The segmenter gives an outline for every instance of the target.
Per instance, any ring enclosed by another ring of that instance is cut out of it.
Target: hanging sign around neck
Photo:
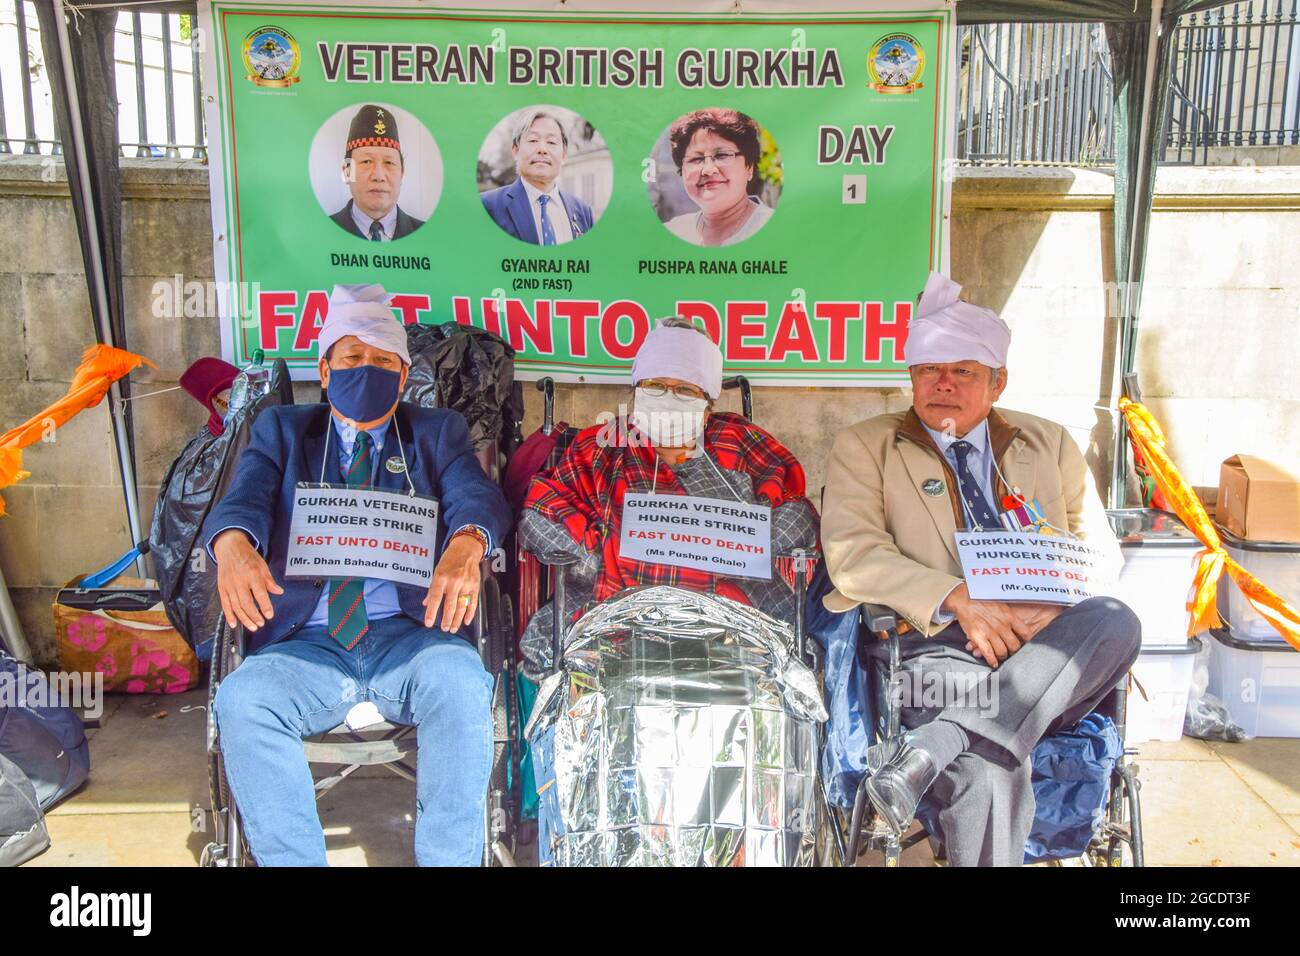
[[[439,502],[431,497],[396,491],[350,488],[339,485],[300,483],[295,490],[290,526],[285,576],[291,578],[351,577],[387,580],[395,583],[427,587],[431,581],[435,560]]]
[[[1111,552],[1079,539],[1061,535],[1016,531],[958,531],[955,539],[970,597],[977,600],[1034,602],[1073,605],[1089,598],[1112,593],[1118,576],[1118,567]]]
[[[772,575],[771,506],[723,499],[683,495],[629,493],[624,497],[621,526],[620,556],[628,559],[705,571],[720,575],[770,580]]]

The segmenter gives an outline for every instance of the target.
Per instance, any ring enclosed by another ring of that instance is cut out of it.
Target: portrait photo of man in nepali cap
[[[352,198],[330,218],[348,232],[367,240],[383,242],[401,239],[421,227],[425,223],[400,209],[399,201],[406,169],[406,163],[396,117],[391,110],[379,105],[368,104],[361,107],[353,117],[348,130],[342,167],[342,176]]]

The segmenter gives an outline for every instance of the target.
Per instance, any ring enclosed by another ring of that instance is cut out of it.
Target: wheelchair
[[[546,563],[520,546],[517,550],[518,584],[516,607],[520,610],[517,620],[517,636],[521,636],[529,620],[550,598],[551,630],[550,667],[543,679],[543,688],[565,670],[565,638],[576,624],[564,618],[566,579],[556,566]],[[821,668],[821,647],[806,634],[805,610],[808,586],[821,558],[815,547],[775,555],[777,571],[791,585],[795,599],[794,621],[788,622],[795,638],[790,656],[816,674]],[[812,833],[811,854],[806,860],[813,865],[837,855],[831,842],[837,835],[829,823],[830,808],[823,788],[820,773],[815,767],[812,774],[813,805],[817,820],[808,829]],[[739,390],[741,410],[745,419],[752,419],[752,395],[749,381],[737,375],[722,382],[724,390]],[[554,383],[549,378],[537,382],[537,388],[544,393],[543,433],[553,434]],[[556,445],[544,468],[554,467],[580,430],[569,428],[556,436]],[[823,729],[819,725],[813,744],[814,760],[821,750]],[[555,784],[541,785],[540,792]],[[539,842],[546,838],[545,833],[539,833]],[[840,845],[838,855],[842,857],[844,850]],[[546,849],[538,847],[544,858]]]
[[[901,648],[897,614],[892,609],[878,604],[862,605],[858,645],[859,662],[867,669],[869,691],[875,706],[874,744],[897,739],[901,734],[902,687]],[[1111,867],[1144,866],[1140,797],[1139,768],[1131,759],[1137,751],[1124,745],[1110,774],[1104,817],[1079,860],[1085,865]],[[858,783],[846,833],[836,817],[837,845],[844,847],[843,865],[856,866],[863,849],[883,852],[885,867],[898,867],[902,852],[928,838],[937,843],[923,827],[899,836],[874,812],[866,793],[869,770]],[[1127,681],[1121,681],[1095,711],[1112,719],[1122,744],[1125,736],[1127,701]]]
[[[517,717],[512,699],[513,675],[509,598],[503,595],[485,560],[478,607],[470,629],[484,667],[492,676],[493,758],[483,815],[484,847],[482,866],[514,866],[514,815],[511,810],[512,779],[518,781],[517,756],[513,731]],[[314,776],[317,800],[364,766],[382,766],[399,777],[414,782],[415,727],[388,723],[373,712],[369,720],[359,704],[342,724],[325,733],[304,740],[304,751],[310,766],[338,768]],[[219,684],[240,665],[246,653],[243,627],[230,628],[222,618],[216,637],[209,673],[207,709],[207,748],[213,839],[201,852],[200,866],[233,867],[254,865],[242,831],[240,816],[227,780],[214,707]]]

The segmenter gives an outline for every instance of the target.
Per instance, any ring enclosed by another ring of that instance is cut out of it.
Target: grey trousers
[[[1113,690],[1135,661],[1140,648],[1141,626],[1129,607],[1111,598],[1092,598],[1066,610],[995,670],[965,649],[966,637],[955,623],[931,639],[902,638],[903,702],[902,725],[911,729],[941,717],[965,728],[971,746],[942,771],[929,793],[939,807],[939,826],[951,866],[1020,865],[1035,811],[1029,757],[1040,738],[1073,727]]]

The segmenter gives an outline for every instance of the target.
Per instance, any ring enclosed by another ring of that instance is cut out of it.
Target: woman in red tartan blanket
[[[532,479],[519,528],[523,546],[544,562],[560,565],[566,588],[565,620],[573,620],[585,603],[602,601],[629,587],[662,584],[709,592],[756,607],[780,620],[793,621],[795,606],[794,590],[774,567],[769,578],[736,577],[622,557],[620,550],[623,504],[628,492],[684,495],[771,506],[771,553],[777,555],[817,544],[818,514],[805,496],[805,472],[793,455],[771,435],[738,414],[711,411],[722,385],[722,353],[706,334],[687,319],[671,318],[650,331],[632,363],[633,413],[582,430],[556,466]],[[550,666],[552,613],[548,605],[537,612],[527,626],[522,643],[527,673],[535,677]]]

